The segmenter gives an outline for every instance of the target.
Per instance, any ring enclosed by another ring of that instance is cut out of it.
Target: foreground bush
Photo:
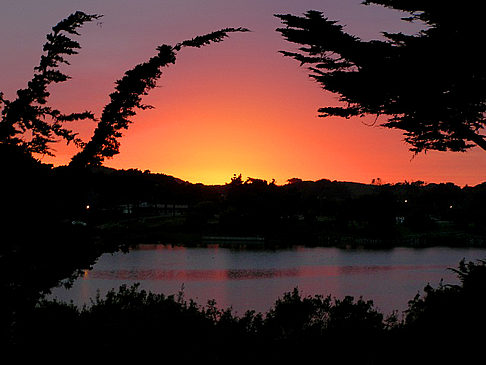
[[[105,298],[96,297],[91,304],[80,309],[72,305],[55,301],[42,301],[24,322],[16,325],[10,349],[21,354],[25,348],[38,353],[49,353],[58,356],[76,354],[77,358],[88,361],[101,357],[116,361],[149,359],[164,363],[171,361],[186,363],[270,363],[285,362],[318,364],[325,363],[367,364],[410,363],[461,363],[465,360],[479,359],[481,331],[486,323],[485,309],[486,305],[486,263],[481,261],[477,263],[461,263],[456,271],[461,281],[461,285],[441,285],[437,288],[426,287],[424,296],[412,299],[402,321],[394,315],[386,318],[374,308],[372,302],[348,297],[341,299],[319,296],[302,296],[297,289],[283,295],[265,315],[249,311],[240,317],[234,314],[231,309],[219,310],[213,300],[204,306],[185,300],[182,292],[175,296],[166,296],[140,290],[138,286],[122,286],[116,291],[110,291]]]

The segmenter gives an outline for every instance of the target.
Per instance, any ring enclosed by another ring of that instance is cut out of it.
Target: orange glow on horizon
[[[135,168],[171,175],[193,183],[216,184],[228,183],[234,174],[277,182],[280,186],[295,177],[305,180],[325,179],[369,183],[378,176],[385,183],[419,180],[427,182],[453,182],[459,185],[483,183],[486,169],[486,153],[477,148],[466,154],[431,152],[413,157],[399,131],[367,126],[362,123],[372,121],[373,117],[361,119],[318,118],[318,107],[337,105],[338,97],[325,92],[307,76],[306,70],[293,61],[282,56],[278,51],[291,48],[274,29],[280,25],[271,15],[277,11],[265,12],[268,23],[252,23],[235,18],[234,25],[247,25],[253,32],[233,35],[221,43],[198,49],[183,49],[178,55],[176,63],[165,69],[156,89],[143,99],[143,103],[153,105],[156,109],[139,111],[121,140],[120,154],[105,162],[105,166],[121,169]],[[74,58],[67,72],[73,79],[50,88],[52,106],[66,112],[90,110],[99,118],[113,88],[113,82],[121,77],[125,71],[152,56],[157,45],[187,38],[219,27],[212,24],[187,23],[187,29],[182,33],[175,32],[176,28],[167,28],[155,21],[146,28],[130,27],[131,37],[121,41],[108,21],[106,28],[87,27],[83,29],[82,52]],[[55,159],[44,155],[42,162],[65,165],[76,152],[75,147],[56,144]],[[89,140],[96,124],[85,122],[73,126],[84,140]],[[29,80],[33,66],[29,63],[21,79]],[[172,30],[161,42],[161,35],[168,29]],[[117,22],[116,16],[110,17],[109,21]]]

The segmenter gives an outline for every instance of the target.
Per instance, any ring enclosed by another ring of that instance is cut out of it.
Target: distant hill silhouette
[[[129,243],[150,242],[165,242],[191,244],[199,244],[204,236],[262,236],[267,244],[278,245],[298,244],[377,247],[440,245],[483,246],[486,234],[483,222],[486,217],[481,207],[486,200],[486,183],[471,187],[460,187],[451,183],[429,184],[420,181],[380,185],[328,180],[308,181],[293,178],[288,184],[280,185],[260,179],[236,177],[226,184],[214,185],[194,184],[168,175],[135,169],[122,170],[100,167],[79,170],[68,167],[52,168],[52,174],[62,192],[61,212],[68,221],[86,221],[102,235]]]

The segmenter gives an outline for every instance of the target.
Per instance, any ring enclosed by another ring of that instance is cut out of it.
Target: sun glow
[[[258,17],[235,17],[234,22],[252,29],[252,33],[234,34],[221,43],[198,49],[184,49],[178,56],[176,64],[164,69],[157,88],[144,97],[143,103],[153,105],[155,109],[139,110],[121,140],[120,154],[105,162],[105,166],[123,169],[134,168],[167,174],[195,183],[222,184],[229,182],[234,174],[286,183],[287,179],[297,177],[306,180],[326,179],[369,183],[378,176],[385,183],[419,180],[427,182],[451,182],[474,185],[483,181],[482,171],[486,171],[486,154],[476,149],[466,154],[433,152],[413,158],[399,131],[367,126],[368,118],[318,118],[318,107],[338,105],[338,97],[325,92],[307,76],[307,71],[293,61],[282,56],[278,51],[289,47],[274,29],[280,25],[272,15],[278,7],[263,17],[261,11],[254,12]],[[144,12],[144,29],[132,27],[122,46],[114,25],[107,24],[101,31],[95,27],[83,29],[81,53],[74,58],[68,72],[72,79],[53,87],[50,100],[53,106],[64,111],[91,110],[99,117],[113,90],[113,83],[128,69],[152,56],[160,42],[171,43],[218,27],[200,20],[184,23],[185,32],[173,32],[161,39],[167,27]],[[54,145],[56,158],[42,157],[43,162],[59,165],[67,164],[77,149],[59,144]],[[89,140],[96,124],[87,122],[72,125],[84,140]],[[34,47],[31,60],[21,78],[28,81],[39,50]],[[106,21],[116,22],[122,14],[106,16]],[[11,81],[11,90],[5,90],[7,96],[16,90]],[[184,29],[180,24],[173,29]],[[41,19],[48,24],[51,20]],[[308,10],[304,3],[302,10]]]

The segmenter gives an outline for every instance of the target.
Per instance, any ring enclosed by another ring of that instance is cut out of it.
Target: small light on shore
[[[403,201],[406,203],[409,201],[406,199]]]
[[[452,209],[453,207],[453,205],[449,205],[451,206],[448,208]]]
[[[86,209],[89,210],[90,209],[90,205],[86,205]]]

